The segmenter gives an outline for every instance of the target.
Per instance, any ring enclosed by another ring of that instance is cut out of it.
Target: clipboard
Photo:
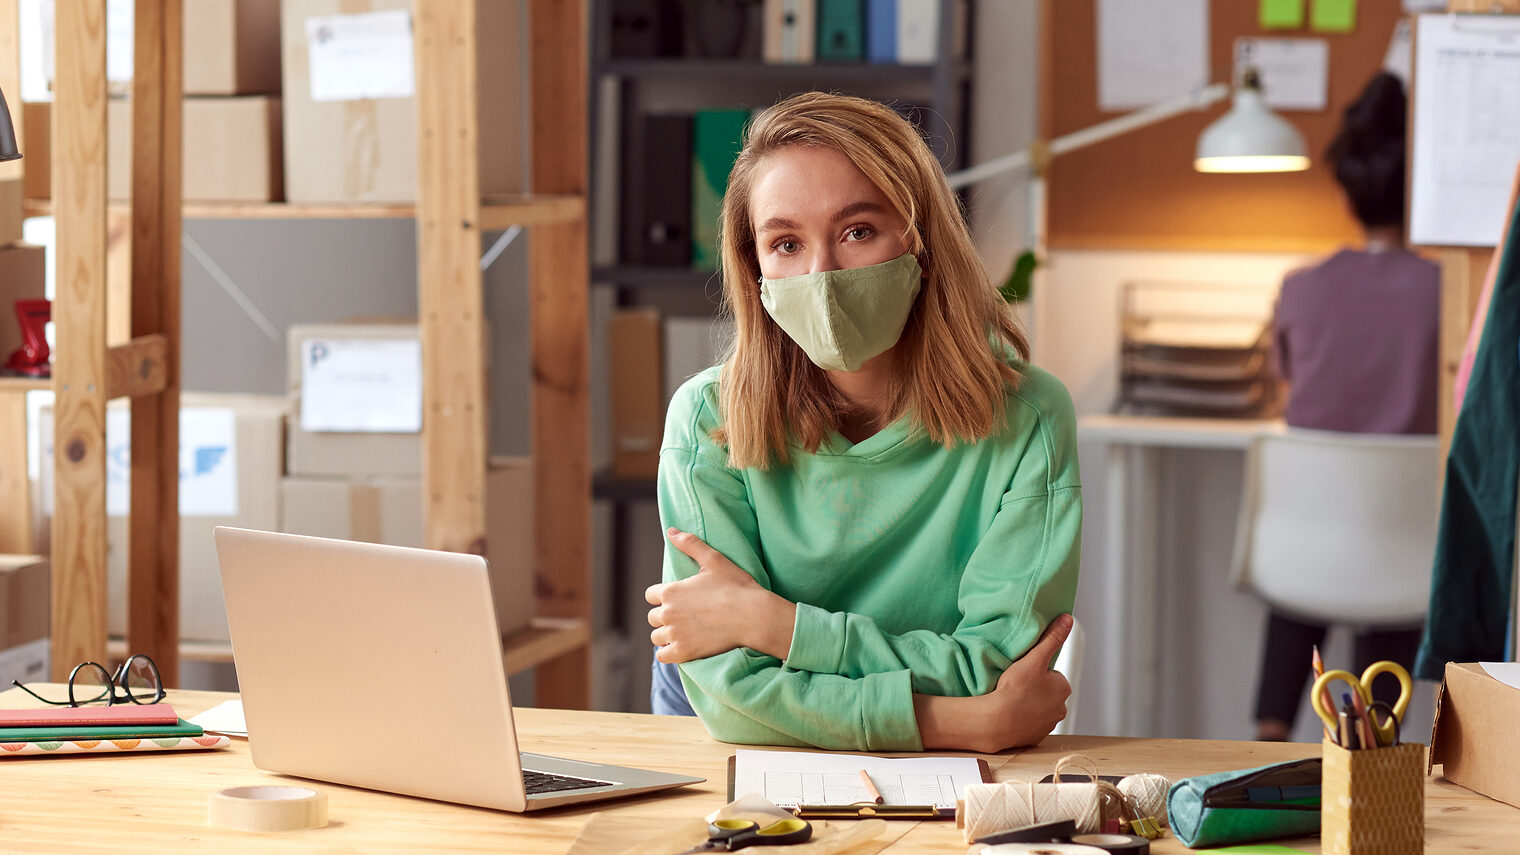
[[[858,803],[843,805],[799,805],[789,810],[801,819],[861,819],[874,818],[892,820],[954,820],[956,812],[954,807],[938,807],[931,805],[903,805]],[[727,766],[727,800],[731,802],[735,800],[736,755],[729,755]],[[978,770],[983,783],[994,783],[992,772],[986,759],[977,758]]]

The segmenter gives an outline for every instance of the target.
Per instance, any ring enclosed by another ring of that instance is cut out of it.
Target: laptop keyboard
[[[524,769],[522,773],[527,795],[535,795],[570,790],[606,786],[610,785],[610,782],[554,774]]]

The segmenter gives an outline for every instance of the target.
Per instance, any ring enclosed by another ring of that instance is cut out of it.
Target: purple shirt
[[[1437,384],[1440,287],[1438,266],[1402,249],[1374,253],[1344,249],[1316,266],[1289,273],[1283,284],[1274,323],[1275,355],[1279,374],[1291,384],[1285,419],[1289,426],[1360,433],[1429,434],[1437,432]]]

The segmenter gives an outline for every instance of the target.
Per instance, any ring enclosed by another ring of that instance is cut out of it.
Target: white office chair
[[[1439,505],[1439,449],[1434,436],[1390,436],[1289,429],[1286,433],[1257,438],[1248,453],[1245,488],[1235,547],[1236,584],[1252,591],[1280,612],[1306,620],[1354,627],[1414,625],[1422,621],[1427,611]]]
[[[1074,619],[1069,637],[1056,658],[1053,669],[1062,673],[1067,679],[1071,688],[1071,693],[1067,701],[1067,715],[1055,728],[1052,733],[1062,735],[1073,735],[1077,708],[1079,682],[1081,674],[1085,637],[1081,624]]]

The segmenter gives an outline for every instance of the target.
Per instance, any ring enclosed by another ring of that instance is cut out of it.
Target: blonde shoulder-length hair
[[[789,441],[814,453],[851,406],[798,345],[771,319],[760,302],[759,266],[750,206],[752,188],[767,156],[792,146],[824,146],[844,154],[881,192],[908,224],[904,242],[923,268],[923,282],[896,348],[898,365],[886,415],[893,420],[906,416],[931,439],[946,446],[983,439],[1000,427],[1007,390],[1017,386],[1021,376],[1006,358],[1009,350],[1028,360],[1028,339],[990,281],[975,250],[959,204],[940,165],[914,127],[889,107],[861,98],[816,92],[789,97],[757,115],[747,128],[744,143],[730,174],[719,220],[724,298],[737,327],[719,382],[720,427],[714,436],[727,446],[731,466],[747,468],[787,462]]]

